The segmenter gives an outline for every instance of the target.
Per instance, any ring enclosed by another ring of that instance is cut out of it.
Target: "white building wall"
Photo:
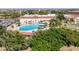
[[[28,21],[33,21],[31,22],[37,23],[42,20],[43,21],[48,21],[52,19],[50,18],[20,18],[20,21],[21,25],[25,25]]]
[[[25,23],[31,20],[34,22],[37,22],[41,20],[44,21],[48,21],[52,18],[56,16],[56,14],[52,14],[44,15],[39,15],[35,14],[33,15],[29,15],[25,14],[27,15],[21,16],[20,21],[21,25],[27,24]]]

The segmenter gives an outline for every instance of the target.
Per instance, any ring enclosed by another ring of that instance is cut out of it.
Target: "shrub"
[[[29,44],[32,46],[32,50],[37,51],[56,51],[60,50],[61,47],[66,46],[74,45],[75,46],[79,46],[79,32],[68,29],[60,28],[51,28],[51,29],[43,31],[39,31],[34,34],[31,39],[28,40]],[[30,40],[30,41],[29,42],[29,40]]]
[[[5,31],[7,30],[3,28],[5,27],[0,27],[0,47],[5,47],[7,51],[8,50],[14,50],[12,51],[17,50],[23,50],[27,48],[28,46],[26,38],[19,33],[18,31],[13,32]]]

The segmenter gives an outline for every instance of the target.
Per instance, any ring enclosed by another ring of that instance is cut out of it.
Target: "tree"
[[[72,45],[78,47],[79,47],[79,32],[68,29],[62,28],[51,28],[48,30],[43,31],[39,31],[35,33],[34,34],[30,39],[28,39],[29,44],[28,42],[29,45],[30,43],[30,47],[31,46],[33,51],[59,51],[61,47],[65,46],[69,46],[68,47]]]
[[[56,18],[60,20],[60,21],[65,20],[65,18],[63,14],[57,14]]]
[[[45,15],[49,13],[48,10],[40,10],[39,13],[40,15],[44,15],[45,13]]]
[[[59,30],[53,29],[49,29],[51,30],[40,31],[36,32],[32,37],[33,38],[29,39],[29,43],[32,47],[32,50],[35,51],[58,51],[63,45],[63,44],[62,41],[63,43],[62,38],[60,41],[61,36],[60,34],[60,38],[56,32],[57,31]]]
[[[54,18],[50,20],[50,25],[49,23],[50,27],[61,27],[62,24],[65,19],[64,15],[62,14],[57,14],[55,18],[54,16]]]
[[[58,19],[51,19],[50,22],[49,26],[52,28],[52,27],[56,27],[61,25],[61,21]]]
[[[0,47],[4,47],[7,48],[5,49],[9,51],[12,50],[13,51],[18,50],[22,50],[27,49],[29,45],[28,46],[27,41],[25,37],[21,35],[18,31],[10,32],[12,31],[8,32],[10,31],[5,31],[7,30],[3,28],[6,28],[1,26],[0,29]]]
[[[2,26],[0,26],[0,35],[3,35],[1,34],[6,33],[6,29],[5,31],[6,27]]]
[[[20,20],[18,19],[16,19],[16,23],[19,27],[20,25]]]
[[[7,40],[5,40],[6,42],[6,47],[5,45],[6,49],[7,50],[22,50],[27,49],[28,46],[27,41],[24,36],[23,36],[18,32],[8,32],[5,39]]]

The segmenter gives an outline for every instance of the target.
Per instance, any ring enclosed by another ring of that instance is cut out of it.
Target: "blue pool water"
[[[24,32],[25,31],[30,31],[28,30],[35,31],[39,28],[40,25],[45,25],[43,24],[37,24],[35,25],[27,25],[21,26],[20,25],[19,30]]]

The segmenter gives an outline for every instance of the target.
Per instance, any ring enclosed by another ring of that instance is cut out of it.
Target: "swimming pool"
[[[34,24],[36,25],[33,24],[31,25],[25,25],[18,27],[18,31],[19,30],[22,32],[26,32],[30,31],[34,32],[38,30],[38,28],[42,25],[43,26],[45,24]]]

